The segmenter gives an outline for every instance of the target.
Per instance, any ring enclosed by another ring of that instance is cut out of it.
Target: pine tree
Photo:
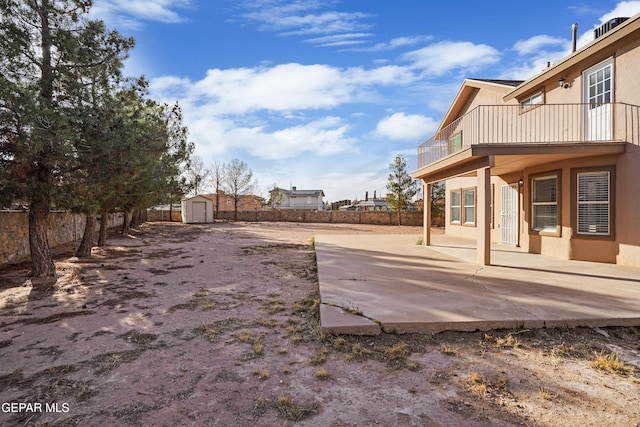
[[[125,39],[115,32],[107,33],[102,24],[88,21],[83,17],[91,6],[90,0],[52,0],[30,1],[0,0],[0,205],[21,204],[29,209],[29,237],[33,277],[55,277],[55,267],[47,239],[47,218],[51,208],[65,205],[68,200],[75,173],[79,169],[76,143],[80,132],[76,125],[79,121],[74,115],[81,90],[97,69],[106,69],[107,75],[133,43],[132,39]]]
[[[415,180],[407,173],[406,166],[406,159],[401,155],[397,155],[394,160],[389,166],[391,172],[388,177],[388,181],[386,187],[388,191],[387,196],[387,201],[390,207],[393,211],[398,213],[398,224],[400,224],[400,213],[406,210],[410,201],[418,193],[418,188]]]

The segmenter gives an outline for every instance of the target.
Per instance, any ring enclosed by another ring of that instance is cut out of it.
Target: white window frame
[[[544,104],[544,92],[541,90],[526,98],[520,102],[521,111],[526,111],[539,105]]]
[[[556,174],[552,174],[548,175],[536,176],[531,179],[531,230],[539,232],[557,232],[559,224],[559,213],[560,209],[559,200],[559,176]],[[553,179],[555,180],[555,200],[551,201],[536,201],[536,183],[539,181],[548,180]],[[556,206],[556,214],[555,225],[552,227],[548,227],[538,226],[537,223],[536,206]]]
[[[476,188],[467,188],[462,190],[462,204],[463,206],[462,210],[463,224],[468,226],[472,226],[476,224]],[[467,196],[470,192],[473,195],[471,204],[467,204]],[[467,215],[467,209],[472,209],[473,215]]]
[[[462,224],[462,190],[455,190],[450,192],[450,206],[451,218],[450,222],[453,224]],[[458,196],[457,204],[454,204],[454,193]],[[457,208],[457,216],[455,213]]]

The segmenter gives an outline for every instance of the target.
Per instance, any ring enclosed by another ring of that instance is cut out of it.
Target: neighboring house
[[[192,197],[186,198],[181,201],[182,212],[182,221],[185,223],[206,223],[213,222],[214,206],[211,199],[203,195],[197,195]]]
[[[608,22],[596,31],[598,38],[525,82],[469,79],[465,80],[435,135],[418,147],[418,168],[411,176],[421,179],[426,187],[423,194],[430,194],[431,184],[446,179],[445,233],[449,235],[476,238],[478,243],[478,264],[491,264],[490,243],[495,242],[522,247],[527,251],[561,258],[614,263],[640,267],[640,228],[637,214],[640,210],[640,84],[640,14],[629,19]],[[430,227],[424,227],[424,243],[430,244]],[[430,208],[425,206],[425,224],[430,224]]]
[[[356,205],[356,209],[360,211],[385,211],[389,210],[388,203],[385,199],[377,198],[369,199],[363,201],[359,201]]]
[[[323,190],[299,190],[294,186],[289,190],[278,188],[271,190],[271,192],[279,192],[280,197],[272,197],[273,200],[278,200],[274,207],[281,209],[314,210],[323,210],[324,205],[323,200],[324,194]]]

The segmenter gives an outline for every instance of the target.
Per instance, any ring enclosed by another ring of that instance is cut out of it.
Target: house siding
[[[493,193],[491,215],[490,238],[493,243],[501,242],[500,192],[502,185],[519,182],[519,221],[518,242],[528,252],[568,259],[603,262],[636,267],[640,267],[640,232],[637,215],[640,210],[640,197],[637,189],[640,178],[640,134],[638,107],[633,107],[630,114],[614,115],[612,135],[616,135],[624,149],[597,155],[582,138],[570,139],[582,134],[573,132],[560,118],[546,119],[544,130],[560,136],[556,145],[582,142],[585,147],[584,152],[562,153],[536,157],[539,151],[532,151],[520,170],[502,174],[500,168],[491,165],[491,186]],[[633,23],[633,32],[607,43],[596,42],[561,62],[559,66],[551,67],[512,91],[466,81],[440,127],[441,130],[467,113],[478,111],[487,106],[517,105],[520,101],[540,91],[544,93],[544,104],[583,104],[583,72],[608,59],[612,59],[613,83],[612,102],[640,106],[640,86],[637,82],[640,71],[640,15],[628,20]],[[577,210],[575,177],[579,170],[610,170],[614,178],[610,190],[612,199],[610,220],[613,230],[609,236],[580,235],[574,230]],[[558,204],[559,214],[558,232],[552,233],[532,231],[531,178],[547,172],[558,172]],[[445,231],[447,235],[480,240],[480,224],[469,225],[451,223],[451,190],[477,187],[478,180],[471,172],[462,177],[452,177],[446,180]],[[502,129],[501,138],[505,135],[511,136],[508,126],[521,126],[511,121],[503,125],[495,118],[505,109],[487,110],[496,115],[481,116],[480,121],[494,120],[500,123],[499,127],[478,127],[473,135],[474,144],[510,144],[510,140],[491,139],[482,133],[490,129]],[[420,169],[413,176],[438,176],[440,170],[455,172],[455,163],[433,163],[439,169]],[[471,131],[464,128],[461,120],[449,134],[453,136],[462,131],[462,142]],[[557,82],[562,77],[570,85],[562,89]],[[519,115],[538,114],[536,107]],[[437,140],[448,140],[446,134]],[[515,142],[526,144],[525,140]],[[475,197],[482,197],[479,191]]]

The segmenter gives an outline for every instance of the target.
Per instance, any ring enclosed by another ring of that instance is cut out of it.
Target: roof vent
[[[599,27],[594,30],[594,38],[596,39],[600,37],[628,19],[628,17],[617,17],[619,18],[614,18],[604,23]]]

